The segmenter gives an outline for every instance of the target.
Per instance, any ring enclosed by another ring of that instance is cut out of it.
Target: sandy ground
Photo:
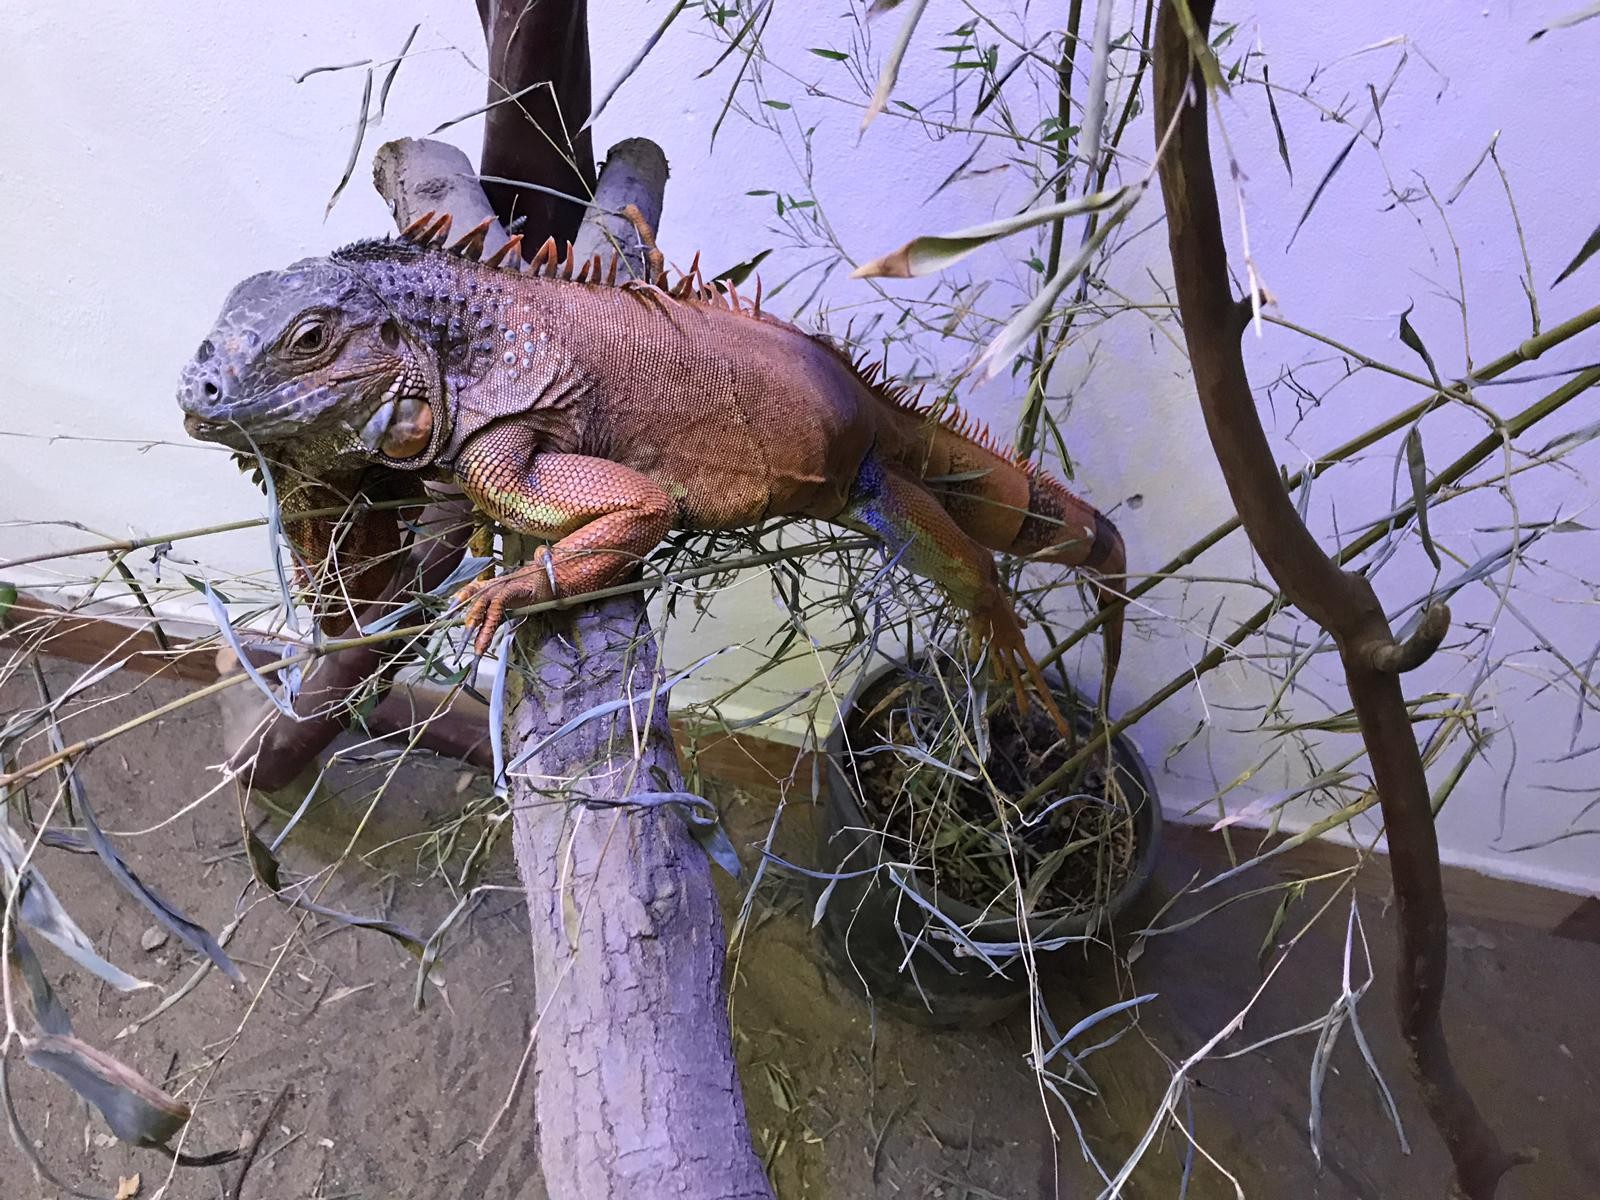
[[[48,946],[40,952],[82,1036],[198,1105],[185,1148],[198,1153],[230,1147],[268,1121],[259,1155],[236,1193],[237,1166],[178,1171],[164,1194],[186,1198],[542,1197],[531,1101],[524,1090],[491,1138],[478,1145],[512,1085],[533,1014],[527,923],[516,890],[490,893],[456,929],[422,1011],[413,1008],[417,964],[392,941],[254,900],[230,947],[250,983],[235,989],[213,973],[187,1001],[120,1041],[117,1032],[157,1002],[152,991],[123,996],[74,971]],[[932,1033],[882,1018],[819,966],[805,889],[785,882],[763,892],[734,957],[732,1014],[753,1133],[782,1198],[929,1197],[976,1200],[1095,1196],[1103,1183],[1084,1159],[1064,1105],[1046,1100],[1024,1059],[1031,1037],[1022,1016],[978,1032]],[[1380,977],[1362,1006],[1363,1026],[1396,1097],[1413,1152],[1403,1156],[1347,1030],[1323,1090],[1324,1152],[1320,1170],[1306,1139],[1312,1039],[1301,1035],[1239,1060],[1204,1062],[1177,1103],[1201,1149],[1170,1129],[1154,1143],[1126,1195],[1157,1198],[1235,1196],[1216,1159],[1250,1198],[1443,1197],[1446,1157],[1424,1117],[1396,1038],[1385,978],[1393,947],[1380,902],[1362,901]],[[1538,1147],[1540,1160],[1508,1180],[1501,1197],[1560,1200],[1600,1195],[1599,945],[1488,922],[1455,926],[1449,1010],[1459,1065],[1508,1143]],[[248,881],[237,800],[227,791],[186,809],[213,784],[219,737],[216,707],[204,701],[95,752],[82,778],[134,869],[200,924],[220,931]],[[1093,1152],[1111,1171],[1140,1138],[1165,1093],[1171,1069],[1221,1028],[1263,982],[1256,958],[1276,901],[1276,896],[1242,900],[1180,933],[1148,939],[1134,969],[1139,989],[1159,993],[1123,1038],[1086,1060],[1099,1094],[1076,1093],[1073,1111]],[[332,873],[322,902],[431,932],[455,904],[427,837],[484,788],[452,764],[370,764],[341,776],[341,793],[284,847],[284,866],[297,875],[324,870],[341,855],[378,779],[394,777],[352,854]],[[168,1175],[158,1155],[116,1143],[62,1085],[24,1066],[11,1068],[17,1108],[44,1161],[81,1189],[108,1197],[136,1171],[149,1197]],[[194,960],[173,941],[142,949],[151,920],[87,857],[45,849],[41,861],[49,881],[105,955],[168,989],[188,977]],[[1227,1049],[1321,1017],[1338,994],[1346,905],[1308,934]],[[1062,954],[1045,960],[1042,993],[1061,1028],[1130,993],[1109,955]],[[75,708],[65,734],[82,736],[173,698],[175,685],[117,678]],[[766,833],[772,800],[726,796],[730,824],[742,848]],[[0,1198],[64,1195],[36,1185],[20,1152],[0,1144]],[[788,806],[778,847],[807,862],[813,838],[807,804]],[[1200,866],[1175,846],[1164,856],[1151,906],[1187,881]],[[508,852],[491,858],[489,880],[515,884]],[[0,694],[0,712],[32,700],[16,684]],[[1295,914],[1309,914],[1327,887],[1314,884]],[[1162,919],[1200,911],[1187,900]],[[730,918],[740,892],[723,888]]]

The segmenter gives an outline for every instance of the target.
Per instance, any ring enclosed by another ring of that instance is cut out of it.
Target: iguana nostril
[[[214,380],[208,379],[202,385],[201,389],[207,400],[215,400],[220,394],[220,390]]]

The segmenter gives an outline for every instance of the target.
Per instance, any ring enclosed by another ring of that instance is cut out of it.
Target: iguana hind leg
[[[876,537],[911,571],[935,581],[953,602],[968,611],[975,643],[988,646],[996,671],[1010,681],[1022,710],[1028,706],[1022,676],[1025,671],[1045,708],[1065,735],[1069,729],[1026,646],[1019,617],[1001,587],[992,554],[966,534],[948,512],[919,481],[868,456],[860,468],[846,508],[830,520]]]

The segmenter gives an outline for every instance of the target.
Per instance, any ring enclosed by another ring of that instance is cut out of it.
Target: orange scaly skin
[[[331,474],[374,466],[455,481],[494,522],[549,543],[527,567],[462,590],[481,652],[508,608],[601,589],[626,574],[673,528],[726,530],[789,514],[814,517],[872,535],[971,614],[973,630],[1021,693],[1021,670],[1028,670],[1052,710],[991,557],[996,550],[1120,577],[1125,565],[1122,541],[1108,520],[1047,475],[1018,464],[958,414],[937,418],[851,362],[833,344],[759,312],[759,306],[702,285],[695,269],[677,283],[600,282],[601,264],[557,264],[549,242],[526,270],[476,261],[481,235],[443,249],[445,223],[422,221],[398,241],[363,244],[240,284],[186,376],[180,396],[192,433],[239,447],[243,431]],[[1106,623],[1108,675],[1120,649],[1120,614]]]

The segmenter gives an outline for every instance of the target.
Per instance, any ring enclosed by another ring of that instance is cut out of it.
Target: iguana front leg
[[[530,430],[495,425],[473,439],[458,458],[456,471],[464,491],[482,511],[510,529],[555,543],[539,547],[533,562],[508,575],[467,585],[456,597],[468,605],[465,624],[476,630],[475,651],[485,652],[507,608],[597,590],[615,581],[636,565],[670,530],[676,505],[656,482],[618,463],[574,454],[537,452]]]

